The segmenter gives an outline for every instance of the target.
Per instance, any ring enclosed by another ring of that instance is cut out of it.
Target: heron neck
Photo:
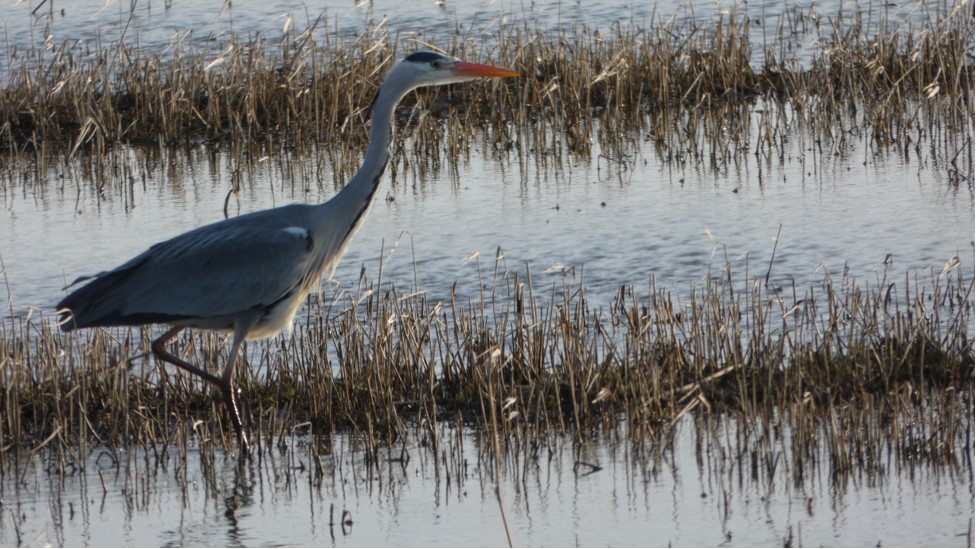
[[[373,105],[372,120],[370,131],[370,139],[366,155],[361,168],[336,197],[342,203],[350,207],[347,211],[356,215],[356,221],[360,221],[368,211],[389,161],[394,128],[393,121],[394,109],[405,93],[381,89]]]

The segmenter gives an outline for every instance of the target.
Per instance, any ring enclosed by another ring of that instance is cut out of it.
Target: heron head
[[[466,62],[434,52],[417,52],[408,56],[391,70],[376,93],[370,107],[370,112],[374,114],[378,104],[389,110],[408,92],[419,87],[441,85],[462,82],[489,77],[511,77],[518,76],[517,72],[492,66]]]
[[[511,77],[518,76],[517,72],[488,65],[467,62],[434,52],[423,51],[412,54],[405,58],[394,70],[391,75],[401,76],[411,87],[430,86],[469,81],[481,78],[492,77]]]

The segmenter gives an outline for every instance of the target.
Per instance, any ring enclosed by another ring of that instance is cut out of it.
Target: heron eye
[[[441,63],[442,62],[434,60],[436,61],[431,61],[431,63],[430,64],[433,69],[437,70],[441,68]]]

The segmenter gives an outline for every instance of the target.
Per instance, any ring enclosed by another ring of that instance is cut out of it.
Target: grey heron
[[[335,267],[370,210],[390,157],[395,107],[406,94],[415,88],[467,81],[485,77],[515,77],[517,72],[492,66],[470,63],[432,52],[416,52],[397,64],[381,83],[373,101],[370,140],[363,165],[348,184],[329,201],[316,205],[296,204],[250,213],[204,226],[159,243],[112,270],[77,279],[72,285],[88,282],[68,295],[57,306],[61,328],[66,331],[89,327],[161,324],[172,326],[152,342],[151,349],[156,356],[220,388],[243,452],[247,452],[247,442],[237,405],[234,384],[235,365],[243,341],[272,337],[288,326],[308,293],[319,286],[324,272]],[[186,328],[231,332],[233,337],[226,365],[219,376],[184,361],[167,350],[167,344]]]

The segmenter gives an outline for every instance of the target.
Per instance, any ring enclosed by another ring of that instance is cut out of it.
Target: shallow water
[[[155,452],[94,450],[81,469],[69,466],[62,478],[56,460],[24,459],[16,471],[8,460],[1,486],[4,512],[0,514],[0,544],[91,546],[504,546],[508,543],[495,489],[490,437],[443,427],[437,433],[441,446],[436,452],[412,438],[401,447],[381,454],[370,468],[355,437],[333,436],[333,453],[320,455],[321,475],[315,473],[315,462],[306,439],[290,438],[288,451],[270,450],[239,468],[235,457],[208,450]],[[720,433],[735,432],[735,421],[707,428],[685,420],[670,446],[665,439],[636,444],[617,433],[596,433],[579,447],[561,435],[542,440],[535,455],[525,443],[503,461],[499,487],[505,515],[514,543],[532,546],[781,546],[792,536],[793,546],[962,546],[972,543],[973,483],[963,464],[945,468],[881,466],[883,473],[855,474],[835,483],[827,472],[807,462],[807,477],[795,483],[796,464],[788,451],[774,447],[775,474],[749,473],[750,452],[738,453]],[[695,431],[701,427],[719,434],[702,438],[702,454],[696,452]]]
[[[383,257],[383,280],[400,288],[418,287],[440,300],[457,281],[459,296],[474,297],[493,272],[497,250],[503,250],[504,268],[531,273],[537,288],[585,283],[591,304],[604,305],[622,284],[646,289],[652,276],[659,287],[681,294],[696,285],[708,271],[720,272],[728,262],[741,281],[765,276],[775,249],[771,280],[780,285],[796,283],[801,294],[830,276],[838,279],[845,270],[858,282],[870,287],[882,280],[928,284],[954,256],[962,260],[959,268],[973,276],[973,190],[948,184],[942,171],[919,162],[851,156],[824,160],[814,167],[796,150],[792,161],[770,165],[746,154],[741,165],[721,171],[671,165],[642,144],[626,167],[602,159],[597,144],[590,159],[567,159],[560,165],[547,167],[513,153],[502,158],[486,157],[476,150],[458,166],[420,174],[415,165],[384,186],[372,212],[336,271],[331,284],[354,292],[362,269],[375,281]],[[158,241],[222,218],[233,172],[240,166],[231,155],[198,147],[186,152],[126,148],[131,174],[111,178],[103,188],[83,180],[77,171],[54,169],[47,184],[16,184],[3,187],[0,204],[9,215],[0,216],[0,246],[13,312],[20,317],[31,308],[49,310],[64,294],[61,288],[76,277],[115,267]],[[229,201],[230,216],[292,202],[324,202],[336,193],[331,166],[325,157],[315,154],[298,158],[266,158],[245,169],[240,194]]]

